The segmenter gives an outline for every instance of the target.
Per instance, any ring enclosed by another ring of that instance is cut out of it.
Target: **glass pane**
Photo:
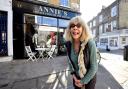
[[[68,0],[60,0],[60,5],[64,6],[68,6]]]
[[[43,17],[43,25],[53,26],[57,26],[57,19],[56,18],[48,17]]]
[[[69,22],[68,20],[59,19],[59,27],[67,27]]]

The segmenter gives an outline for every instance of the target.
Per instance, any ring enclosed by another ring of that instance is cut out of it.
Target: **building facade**
[[[3,0],[0,0],[0,55],[1,59],[0,57],[0,62],[3,60],[7,59],[8,60],[12,60],[13,54],[13,44],[12,29],[12,18],[13,20],[12,15],[13,15],[12,12],[12,0],[5,0],[7,1]]]
[[[67,26],[70,19],[75,16],[80,15],[80,1],[78,0],[13,0],[12,6],[13,12],[13,58],[16,59],[20,59],[26,57],[25,46],[30,45],[33,51],[37,51],[35,49],[36,46],[42,46],[53,45],[57,45],[58,51],[60,54],[62,51],[63,47],[62,42],[63,44],[63,34]]]
[[[128,9],[127,4],[128,6],[128,0],[116,0],[116,1],[112,3],[112,4],[107,7],[103,6],[101,12],[98,13],[97,16],[95,16],[92,20],[91,19],[88,23],[92,31],[93,35],[94,36],[98,47],[105,49],[115,50],[116,49],[123,49],[126,44],[127,46],[128,42]]]

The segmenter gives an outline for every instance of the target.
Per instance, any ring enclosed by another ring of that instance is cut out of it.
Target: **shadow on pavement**
[[[70,81],[70,77],[68,76],[70,76],[68,72],[67,70],[67,72],[59,73],[45,76],[41,76],[36,78],[26,80],[18,81],[13,84],[10,89],[73,89],[72,86],[72,82]]]
[[[99,65],[97,76],[97,80],[96,89],[124,89],[122,87],[114,78],[109,72],[110,71],[108,71],[101,65]]]
[[[46,60],[43,62],[39,60],[40,61],[34,62],[29,62],[19,61],[13,62],[1,63],[0,68],[3,70],[0,70],[0,79],[2,78],[4,79],[0,80],[0,89],[73,89],[71,78],[71,76],[67,67],[67,58],[66,56],[60,57],[58,57],[53,60]],[[3,73],[6,73],[7,77],[4,77]],[[6,83],[1,83],[4,82]]]

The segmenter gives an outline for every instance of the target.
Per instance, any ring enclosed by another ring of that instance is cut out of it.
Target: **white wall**
[[[13,54],[13,34],[12,27],[13,29],[12,25],[13,21],[12,20],[12,15],[13,17],[12,13],[13,15],[12,8],[12,0],[0,0],[0,11],[6,11],[8,15],[8,20],[7,18],[8,22],[7,27],[8,27],[7,29],[8,39],[7,37],[8,42],[7,47],[8,45],[8,56],[12,56]]]

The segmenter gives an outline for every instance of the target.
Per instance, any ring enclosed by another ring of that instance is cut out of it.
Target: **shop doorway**
[[[14,9],[13,18],[13,58],[16,59],[23,59],[24,57],[24,33],[23,26],[24,28],[23,17],[23,13],[22,12],[20,13],[19,11],[15,11]]]

